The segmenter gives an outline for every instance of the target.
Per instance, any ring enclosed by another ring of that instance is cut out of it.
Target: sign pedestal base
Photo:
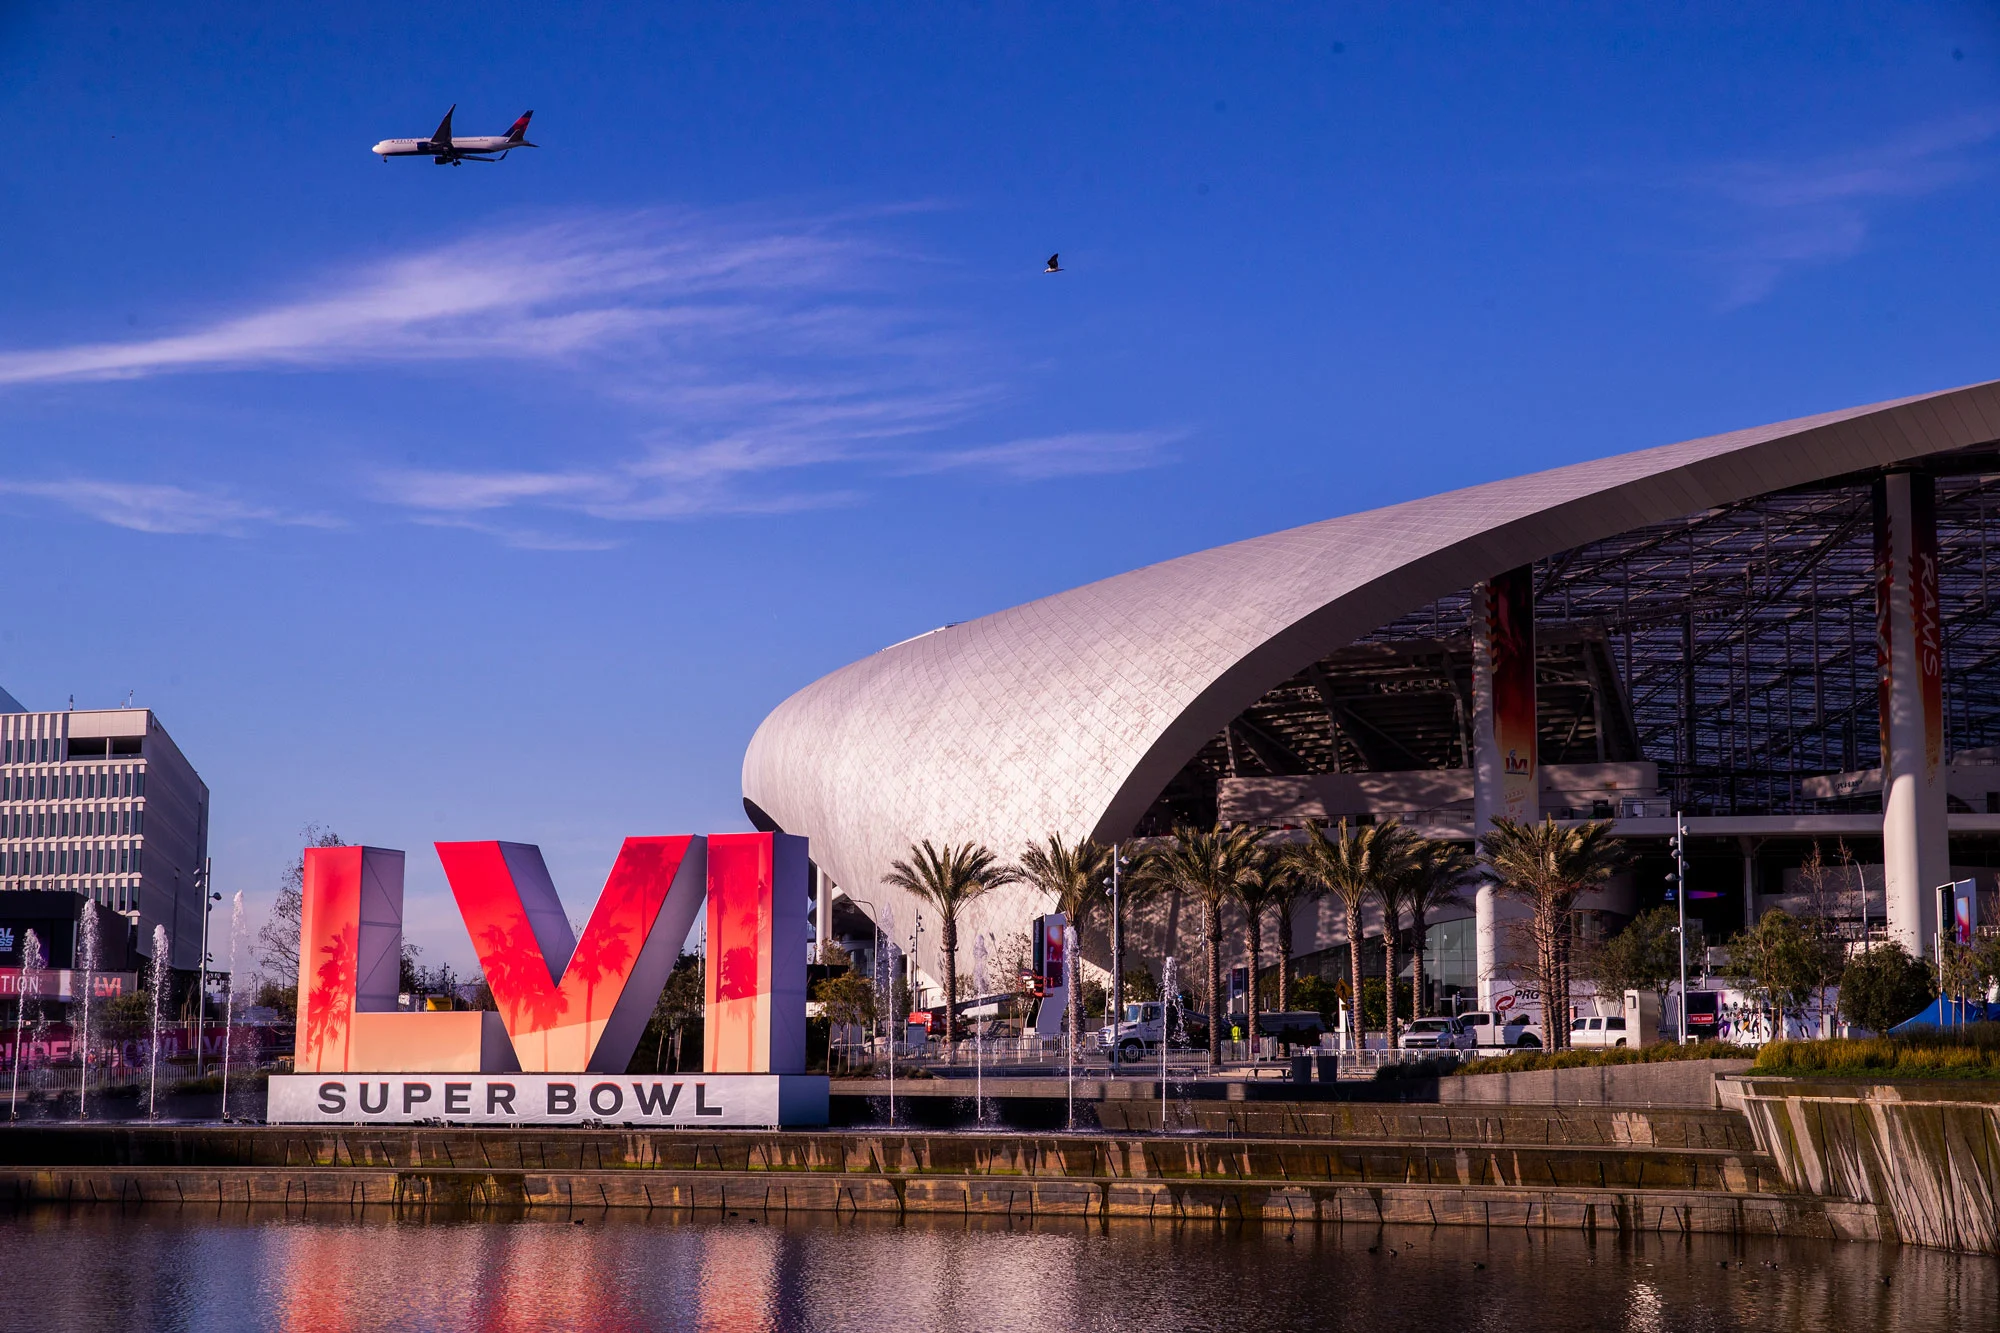
[[[274,1124],[411,1124],[625,1126],[671,1128],[816,1127],[828,1124],[830,1089],[825,1074],[696,1074],[657,1075],[494,1073],[377,1073],[273,1075],[269,1081],[267,1121]]]

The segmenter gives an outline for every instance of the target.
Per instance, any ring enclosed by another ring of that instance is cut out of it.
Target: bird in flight
[[[1059,254],[1052,254],[1047,261],[1044,273],[1056,273],[1064,271],[1058,264]]]

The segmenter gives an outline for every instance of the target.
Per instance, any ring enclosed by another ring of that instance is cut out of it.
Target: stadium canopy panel
[[[879,881],[914,840],[979,841],[1007,856],[1051,833],[1108,840],[1227,819],[1275,825],[1386,808],[1445,836],[1471,836],[1475,761],[1475,588],[1510,571],[1532,567],[1540,809],[1561,817],[1616,817],[1622,833],[1660,835],[1676,811],[1743,834],[1882,833],[1881,669],[1877,607],[1884,476],[1910,473],[1934,490],[1944,749],[1963,766],[1990,765],[2000,731],[2000,627],[1990,610],[2000,572],[1989,529],[2000,502],[2000,384],[1984,384],[1698,439],[1472,487],[1191,554],[917,637],[838,670],[787,699],[761,724],[744,758],[744,797],[755,822],[811,837],[815,862],[853,897],[888,903],[906,932],[918,909]],[[2000,832],[2000,800],[1955,767],[1940,787],[1954,830]],[[963,930],[1015,931],[1045,905],[1024,888],[989,894]],[[917,939],[918,962],[936,974],[933,937]]]

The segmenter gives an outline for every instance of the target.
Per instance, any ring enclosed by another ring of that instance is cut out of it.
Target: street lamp
[[[1680,1044],[1687,1044],[1689,1038],[1687,1012],[1687,966],[1685,928],[1686,897],[1685,826],[1684,815],[1676,813],[1676,829],[1670,844],[1675,866],[1667,877],[1677,904],[1679,923],[1675,929],[1680,975],[1680,1007],[1678,1039]]]
[[[203,914],[196,1008],[195,1075],[199,1079],[203,1066],[203,1041],[207,992],[206,987],[209,958],[208,940],[210,916],[213,904],[221,900],[221,895],[212,891],[212,860],[205,860],[202,867],[195,874],[196,883],[203,897]]]
[[[1111,849],[1111,876],[1104,882],[1110,886],[1111,926],[1111,966],[1112,974],[1110,1027],[1112,1034],[1112,1045],[1108,1058],[1110,1066],[1115,1072],[1119,1067],[1119,1027],[1123,1016],[1122,954],[1121,867],[1129,862],[1122,849],[1122,842],[1116,842]]]
[[[881,956],[882,934],[880,923],[880,911],[872,901],[860,899],[848,895],[851,902],[867,909],[874,935],[873,953],[871,970],[878,979],[884,976],[883,960]],[[895,1121],[893,1026],[890,1038],[889,1063],[889,1124],[893,1128]],[[893,985],[889,998],[893,999]],[[882,983],[877,980],[878,991]],[[878,1021],[880,1016],[878,1005]]]

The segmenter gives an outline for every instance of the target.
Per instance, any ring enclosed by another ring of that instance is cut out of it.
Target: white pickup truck
[[[1457,1016],[1462,1029],[1473,1037],[1471,1045],[1479,1049],[1541,1049],[1545,1043],[1533,1029],[1529,1015],[1524,1012],[1509,1014],[1484,1011],[1470,1011]]]
[[[1126,1003],[1123,1022],[1102,1026],[1099,1034],[1101,1046],[1107,1050],[1116,1050],[1121,1060],[1135,1061],[1165,1041],[1172,1047],[1204,1046],[1207,1039],[1207,1021],[1205,1015],[1182,1009],[1178,1004],[1171,1007],[1173,1031],[1169,1034],[1161,1002]]]

